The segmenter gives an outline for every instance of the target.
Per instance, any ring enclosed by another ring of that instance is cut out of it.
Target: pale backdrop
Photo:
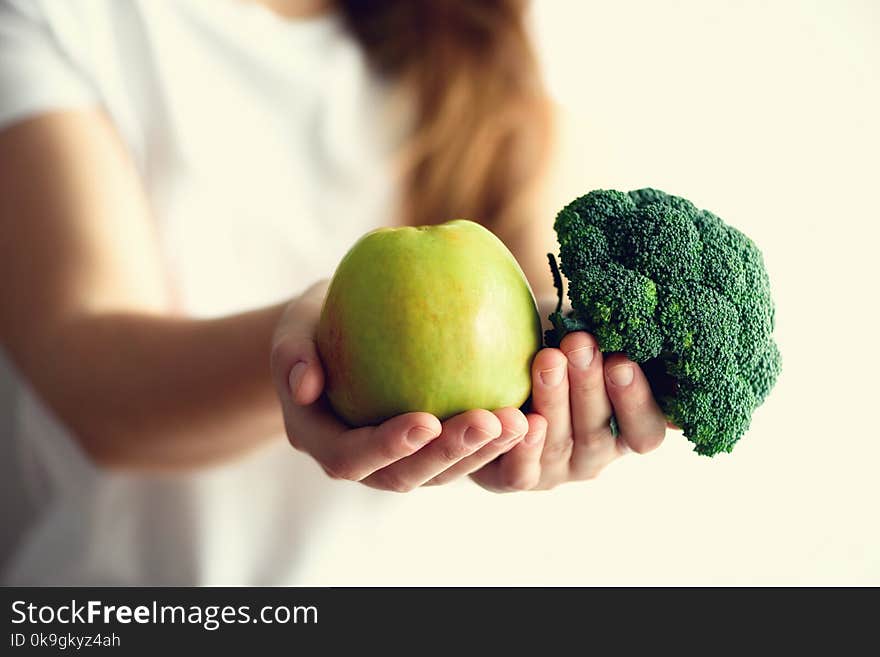
[[[582,134],[587,164],[566,192],[574,196],[595,187],[631,188],[650,185],[689,197],[751,235],[764,250],[778,307],[777,335],[785,368],[777,386],[733,455],[708,459],[692,454],[685,438],[672,433],[659,451],[645,457],[631,456],[612,466],[598,481],[545,493],[498,497],[461,488],[418,492],[401,511],[409,531],[387,535],[387,541],[407,544],[410,560],[371,555],[371,569],[328,559],[327,583],[544,584],[880,584],[880,431],[877,424],[877,302],[880,165],[880,3],[869,1],[622,1],[537,0],[537,29],[553,91]],[[432,563],[430,581],[425,582],[425,560]]]

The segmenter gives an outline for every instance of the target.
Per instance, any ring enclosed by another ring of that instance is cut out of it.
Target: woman
[[[318,403],[324,379],[312,335],[327,276],[358,235],[387,223],[425,224],[465,215],[482,221],[508,243],[540,298],[552,295],[543,254],[553,249],[552,210],[539,204],[547,141],[547,104],[525,32],[523,3],[515,0],[459,1],[180,0],[176,3],[1,0],[0,16],[0,336],[17,373],[16,463],[24,485],[4,503],[23,511],[15,548],[6,559],[5,581],[24,584],[267,584],[308,582],[312,556],[340,536],[346,513],[379,514],[388,498],[369,489],[403,491],[465,477],[492,491],[538,489],[592,477],[627,448],[642,452],[659,445],[665,426],[640,369],[617,355],[603,359],[591,337],[581,332],[534,358],[532,409],[475,409],[443,422],[425,413],[409,413],[373,427],[347,430]],[[622,431],[616,440],[607,427],[613,407]],[[361,487],[332,481],[331,477],[360,481]],[[285,428],[296,453],[280,437]]]

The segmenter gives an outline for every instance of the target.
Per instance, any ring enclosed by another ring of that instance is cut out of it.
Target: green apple
[[[353,426],[376,424],[403,412],[424,411],[443,419],[474,408],[494,409],[522,405],[531,393],[530,364],[542,341],[541,324],[533,294],[519,265],[503,243],[487,229],[469,220],[454,220],[441,225],[378,229],[362,237],[343,258],[332,280],[322,310],[317,333],[317,344],[326,376],[326,392],[331,405],[340,417]]]

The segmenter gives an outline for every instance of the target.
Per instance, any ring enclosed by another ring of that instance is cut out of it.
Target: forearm
[[[271,382],[269,360],[271,337],[283,307],[279,306],[219,319],[201,320],[176,317],[150,203],[126,148],[106,116],[95,109],[45,114],[0,130],[0,339],[23,375],[97,462],[127,467],[150,468],[189,467],[224,459],[246,451],[282,429],[281,415]]]
[[[112,466],[162,469],[198,466],[238,455],[283,431],[281,415],[268,371],[271,336],[284,306],[276,306],[218,319],[199,320],[135,313],[77,314],[42,331],[12,352],[15,360],[38,392],[69,427],[85,449],[97,462]]]

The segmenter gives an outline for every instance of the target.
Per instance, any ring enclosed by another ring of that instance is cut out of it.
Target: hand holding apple
[[[294,447],[311,455],[331,477],[361,482],[371,487],[400,492],[408,491],[425,483],[446,483],[476,470],[523,442],[528,442],[530,449],[541,451],[546,423],[537,415],[524,416],[517,408],[503,408],[494,412],[477,409],[458,414],[441,423],[437,416],[424,412],[410,412],[393,417],[377,425],[351,428],[338,419],[323,397],[325,376],[315,341],[315,333],[328,283],[324,282],[314,286],[290,303],[276,330],[272,353],[272,375],[282,407],[288,437]]]

